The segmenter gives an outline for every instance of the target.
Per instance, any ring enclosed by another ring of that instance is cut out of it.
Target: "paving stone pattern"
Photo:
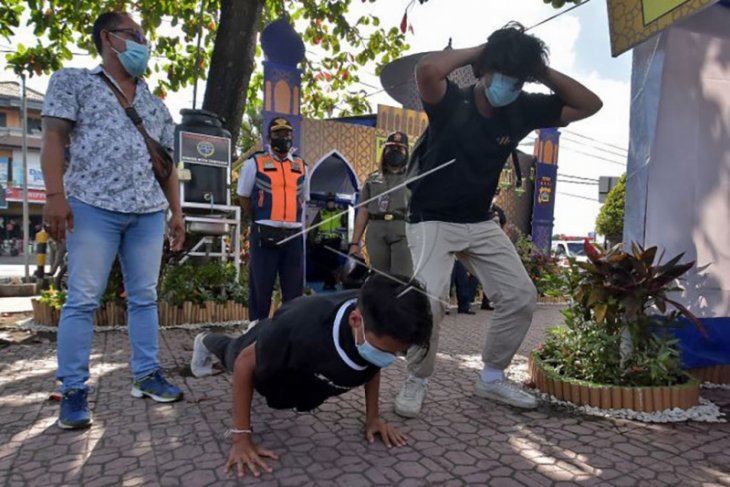
[[[379,443],[368,445],[363,438],[363,391],[357,389],[325,404],[313,414],[269,410],[258,396],[254,404],[255,440],[281,455],[272,472],[257,479],[227,480],[221,469],[229,448],[221,434],[230,423],[230,377],[223,375],[205,379],[193,379],[186,371],[195,332],[168,330],[161,334],[162,362],[168,374],[186,393],[185,402],[169,405],[131,398],[127,335],[122,332],[95,333],[92,356],[92,393],[93,427],[84,431],[60,431],[55,425],[59,404],[46,399],[54,384],[55,342],[10,346],[0,350],[0,485],[167,486],[245,485],[274,486],[557,486],[708,486],[730,485],[730,425],[722,424],[647,425],[631,422],[582,417],[546,404],[536,411],[526,413],[472,396],[488,312],[480,311],[475,316],[450,315],[443,325],[439,358],[422,417],[403,421],[392,413],[393,399],[406,373],[402,360],[384,373],[381,406],[384,418],[398,425],[411,439],[407,447],[389,450]],[[541,305],[520,354],[524,354],[540,340],[546,327],[560,321],[559,307]],[[702,392],[730,413],[730,391],[715,390]]]

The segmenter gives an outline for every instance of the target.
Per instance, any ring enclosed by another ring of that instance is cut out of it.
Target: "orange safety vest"
[[[263,220],[268,220],[293,223],[302,221],[302,212],[306,175],[305,169],[306,165],[302,159],[295,157],[280,162],[267,153],[259,153],[254,156],[257,168],[254,189],[252,193],[252,209],[254,221]]]

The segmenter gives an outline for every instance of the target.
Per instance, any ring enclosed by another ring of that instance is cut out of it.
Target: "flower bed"
[[[172,326],[193,323],[240,321],[248,319],[248,309],[243,305],[234,301],[220,302],[209,301],[201,305],[189,301],[180,306],[172,305],[166,302],[158,302],[158,314],[160,326]],[[126,326],[126,309],[114,303],[106,303],[97,310],[93,320],[94,326]],[[60,309],[54,308],[49,304],[33,298],[33,319],[36,324],[48,326],[57,326],[60,318]]]
[[[676,408],[688,409],[699,404],[699,381],[681,368],[678,340],[668,331],[676,325],[680,314],[693,322],[701,332],[705,331],[698,319],[686,308],[671,298],[671,293],[680,290],[676,282],[694,263],[679,264],[681,254],[663,264],[656,262],[657,248],[645,249],[633,244],[631,252],[624,252],[622,245],[606,250],[586,242],[585,247],[589,262],[571,264],[566,280],[572,300],[563,313],[566,322],[548,331],[546,342],[532,353],[529,366],[532,383],[540,390],[560,400],[602,409],[629,409],[642,412],[653,412]],[[669,305],[676,310],[668,312]]]
[[[563,378],[541,360],[538,352],[533,352],[530,357],[529,366],[531,381],[538,390],[553,396],[559,400],[567,401],[580,406],[586,405],[603,409],[628,409],[645,412],[654,412],[677,408],[688,409],[699,404],[699,381],[691,380],[684,384],[671,386],[637,387],[628,387],[600,384]]]
[[[248,319],[248,310],[246,306],[247,286],[245,275],[237,276],[233,265],[216,261],[200,265],[168,265],[163,270],[158,291],[158,313],[160,326],[174,326],[184,324],[237,321]],[[126,296],[122,284],[121,268],[116,265],[112,270],[106,291],[102,297],[100,306],[94,315],[93,322],[95,326],[126,326]],[[57,326],[60,318],[61,309],[66,300],[66,291],[52,288],[43,292],[40,299],[32,300],[35,324],[49,326]]]

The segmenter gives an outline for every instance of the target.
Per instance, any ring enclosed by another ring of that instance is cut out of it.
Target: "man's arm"
[[[254,387],[254,375],[256,364],[256,359],[255,344],[251,344],[242,351],[238,356],[234,364],[233,381],[233,428],[238,429],[251,429],[251,424],[250,413]],[[242,437],[250,439],[250,435],[246,435]]]
[[[66,229],[73,231],[73,216],[65,195],[63,181],[65,150],[69,143],[69,135],[73,127],[73,122],[61,118],[49,117],[42,117],[42,137],[41,164],[46,190],[47,199],[44,209],[44,220],[48,225],[49,234],[55,241],[61,241],[65,239]]]
[[[240,170],[237,191],[239,198],[239,203],[243,211],[243,215],[247,220],[252,218],[252,205],[251,196],[255,185],[256,169],[256,162],[254,158],[250,158],[243,162],[243,165]]]
[[[262,457],[279,458],[274,452],[260,447],[254,443],[251,437],[251,408],[254,386],[254,374],[256,367],[255,343],[245,348],[238,356],[234,364],[233,381],[233,428],[237,430],[246,430],[250,432],[232,433],[232,446],[225,467],[227,471],[236,470],[239,477],[243,477],[248,468],[257,478],[260,474],[259,467],[268,472],[272,471],[271,467],[264,461]]]
[[[239,203],[243,211],[243,215],[249,220],[252,216],[251,198],[242,196],[239,195]]]
[[[375,434],[379,433],[384,444],[389,448],[392,446],[404,446],[407,442],[407,438],[394,427],[379,418],[379,403],[380,371],[369,381],[365,384],[366,416],[365,434],[368,442],[373,443]]]
[[[185,227],[181,205],[177,169],[173,168],[169,178],[165,182],[162,188],[169,205],[172,214],[169,225],[172,238],[171,247],[172,251],[178,251],[182,250],[185,240]]]
[[[561,122],[563,125],[592,116],[602,108],[603,104],[601,100],[596,94],[574,79],[549,67],[544,78],[540,81],[554,92],[565,104],[561,113]]]
[[[484,48],[483,44],[472,48],[441,51],[429,54],[420,60],[416,67],[416,80],[419,94],[422,100],[429,104],[438,104],[446,94],[447,84],[446,79],[449,74],[458,68],[475,63]]]
[[[369,220],[369,215],[365,206],[358,209],[353,232],[352,242],[348,249],[349,254],[357,253],[359,250],[359,244],[362,238],[364,232]],[[357,249],[353,252],[351,249],[357,245]]]

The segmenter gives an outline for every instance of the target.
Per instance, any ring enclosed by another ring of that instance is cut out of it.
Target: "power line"
[[[561,130],[565,133],[573,135],[590,141],[595,142],[626,152],[629,152],[626,148],[610,143],[599,140],[576,132],[568,129]]]
[[[578,181],[566,180],[559,178],[556,180],[564,184],[586,185],[594,186],[598,186],[599,182],[590,182]]]
[[[596,199],[580,195],[576,195],[571,193],[568,193],[560,192],[558,190],[557,194],[576,198],[585,200],[593,202],[600,204],[600,201]]]
[[[599,179],[593,178],[584,177],[580,176],[576,176],[562,173],[558,172],[558,177],[562,177],[569,178],[582,181],[599,183]]]
[[[613,160],[592,154],[561,144],[559,146],[559,150],[565,150],[576,153],[581,154],[594,159],[600,160],[617,165],[621,166],[625,168],[626,167],[626,163],[621,162]]]
[[[579,139],[568,138],[562,135],[561,140],[579,144],[583,147],[590,148],[597,151],[610,155],[616,156],[622,158],[628,157],[628,153],[622,153],[613,151],[596,145],[592,145],[586,144],[586,142]]]

